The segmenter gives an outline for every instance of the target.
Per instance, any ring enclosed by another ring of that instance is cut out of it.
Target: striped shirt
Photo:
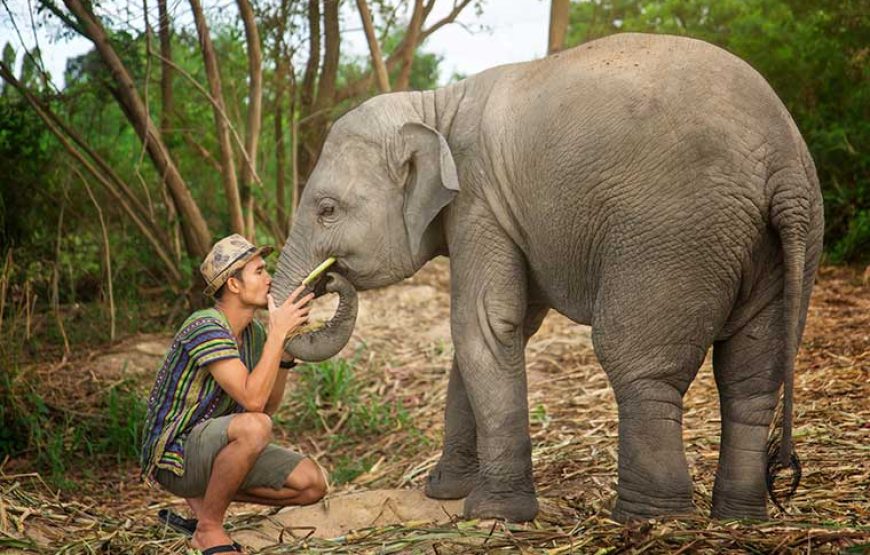
[[[231,332],[231,328],[224,314],[215,307],[195,312],[185,321],[176,335],[162,363],[149,399],[140,460],[144,477],[151,479],[157,469],[165,469],[179,476],[184,474],[184,440],[194,427],[205,420],[244,411],[245,410],[220,387],[206,367],[211,363],[225,359],[240,358],[249,371],[253,370],[261,355],[266,336],[264,326],[255,319],[243,330],[240,348]]]

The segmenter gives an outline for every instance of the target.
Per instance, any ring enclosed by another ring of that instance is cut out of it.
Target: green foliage
[[[56,221],[57,207],[44,202],[44,197],[21,193],[25,191],[43,191],[49,194],[51,189],[43,180],[47,173],[45,169],[51,165],[56,155],[56,148],[42,122],[18,95],[4,87],[4,93],[0,98],[0,166],[4,175],[0,181],[0,244],[11,245],[26,243],[35,231],[33,226],[43,219],[52,217],[52,221]]]
[[[709,41],[730,51],[747,61],[765,77],[786,105],[801,130],[816,164],[825,199],[826,225],[826,243],[830,260],[834,262],[856,262],[870,260],[870,234],[867,223],[870,212],[870,151],[861,147],[870,143],[870,96],[867,39],[870,34],[870,20],[863,2],[823,0],[601,0],[573,2],[567,44],[572,45],[619,32],[632,31],[684,35]]]
[[[0,459],[28,454],[35,462],[36,468],[56,486],[65,489],[74,489],[74,483],[68,479],[70,472],[94,469],[107,458],[117,463],[137,460],[146,408],[145,403],[140,394],[128,383],[117,384],[93,396],[87,412],[50,405],[39,392],[46,390],[47,384],[32,370],[24,370],[16,365],[0,374]],[[67,367],[66,371],[76,371]]]

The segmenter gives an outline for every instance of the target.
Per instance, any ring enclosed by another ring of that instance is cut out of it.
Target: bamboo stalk
[[[12,248],[9,248],[6,254],[2,273],[0,273],[0,332],[2,332],[7,294],[8,289],[9,275],[12,263]]]
[[[64,343],[64,359],[66,359],[71,352],[68,338],[63,321],[60,309],[59,294],[59,271],[61,248],[62,234],[64,214],[66,203],[62,201],[58,220],[56,237],[55,256],[55,261],[52,274],[51,303],[55,318]]]
[[[110,245],[105,220],[101,208],[87,182],[83,175],[75,168],[72,169],[80,179],[95,207],[101,227],[103,243],[103,250],[107,284],[110,319],[110,341],[114,342],[116,334],[116,314],[113,291],[113,284]]]
[[[26,279],[25,283],[24,300],[23,298],[26,324],[25,331],[26,329],[25,338],[30,341],[32,335],[32,322],[33,310],[35,306],[37,295],[33,294],[32,289],[32,284],[30,279]]]

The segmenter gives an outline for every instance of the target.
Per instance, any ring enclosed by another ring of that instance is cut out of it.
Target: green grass
[[[386,402],[366,395],[354,368],[359,355],[350,360],[336,359],[301,366],[299,371],[301,378],[291,396],[290,405],[295,410],[288,423],[301,428],[338,432],[358,437],[384,434],[409,426],[408,414],[400,401]],[[342,437],[338,433],[333,437]]]
[[[336,450],[400,431],[408,433],[419,442],[426,439],[411,423],[409,413],[400,400],[387,401],[376,396],[365,387],[376,383],[377,377],[366,380],[360,377],[357,362],[360,357],[361,350],[351,359],[333,359],[319,363],[302,365],[298,370],[300,378],[287,403],[282,409],[278,420],[289,427],[300,430],[309,430],[326,434],[330,450]],[[345,483],[370,470],[374,461],[343,454],[334,460],[331,478],[335,484]]]
[[[337,485],[343,484],[351,481],[357,477],[371,470],[374,462],[368,457],[357,458],[350,456],[342,456],[336,460],[334,469],[330,475],[331,481]]]

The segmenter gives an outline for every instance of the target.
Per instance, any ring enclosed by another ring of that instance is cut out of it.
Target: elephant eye
[[[328,198],[324,198],[319,202],[317,214],[318,218],[322,222],[329,222],[333,220],[336,215],[336,203],[334,199]]]

